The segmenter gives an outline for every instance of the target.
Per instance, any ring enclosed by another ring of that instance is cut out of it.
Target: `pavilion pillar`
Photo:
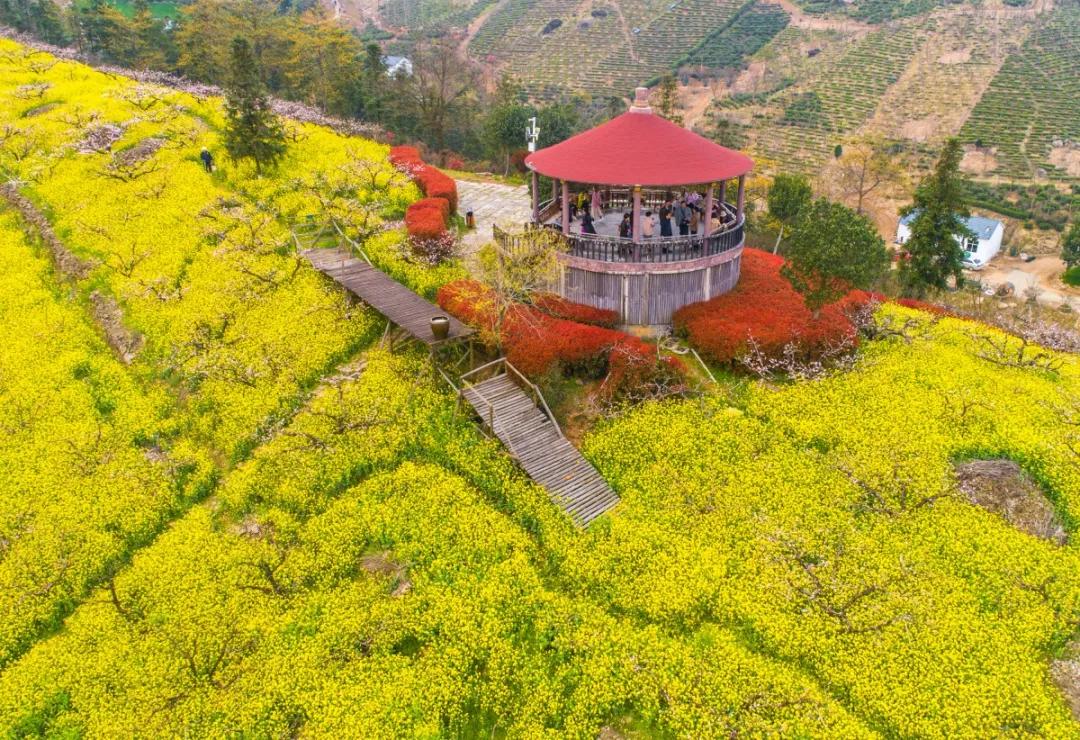
[[[742,220],[744,214],[745,202],[745,186],[746,174],[739,176],[738,185],[737,208],[737,220]]]
[[[726,198],[727,180],[721,180],[719,184],[719,199],[721,203],[726,202]]]
[[[712,215],[714,206],[714,183],[709,183],[707,189],[705,201],[704,214],[702,219],[703,223],[702,233],[707,236],[711,230]]]
[[[564,180],[561,181],[561,213],[562,232],[565,236],[570,234],[570,218],[569,195],[568,183]]]
[[[552,178],[552,188],[551,201],[554,203],[558,198],[559,193],[558,192],[559,180]]]
[[[642,236],[641,204],[642,196],[641,186],[634,186],[633,190],[632,213],[632,238],[635,244],[640,243]]]
[[[531,175],[531,190],[533,222],[538,224],[540,220],[539,205],[539,175],[536,170],[532,170]]]

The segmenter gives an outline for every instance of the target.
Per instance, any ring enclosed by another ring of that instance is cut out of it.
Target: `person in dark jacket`
[[[587,210],[583,210],[581,213],[581,234],[596,234],[593,219],[591,213]]]
[[[661,207],[659,211],[659,217],[661,230],[660,237],[669,237],[673,235],[672,228],[672,218],[673,212],[672,205],[670,200],[666,200]]]
[[[204,166],[205,171],[208,173],[213,173],[214,161],[213,156],[207,148],[203,148],[200,153],[200,158]]]

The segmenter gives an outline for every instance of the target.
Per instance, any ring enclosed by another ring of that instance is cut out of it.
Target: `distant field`
[[[1020,178],[1043,176],[1053,179],[1080,179],[1080,5],[1071,7],[1063,7],[1041,18],[1037,27],[1020,50],[1009,56],[983,97],[974,108],[961,133],[966,142],[980,144],[990,152],[988,174]]]
[[[634,86],[647,82],[665,73],[716,29],[723,27],[746,3],[740,0],[617,0],[584,4],[570,0],[507,0],[490,16],[470,44],[469,51],[480,60],[490,59],[523,82],[528,90],[539,97],[550,97],[561,91],[580,90],[601,96],[629,96]]]

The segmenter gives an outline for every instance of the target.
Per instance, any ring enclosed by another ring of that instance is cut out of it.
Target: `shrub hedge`
[[[780,274],[783,257],[748,248],[743,251],[740,280],[734,290],[709,300],[688,305],[676,312],[673,318],[675,330],[715,363],[730,364],[747,351],[751,338],[757,343],[759,349],[769,355],[776,355],[793,342],[807,359],[818,357],[831,345],[855,339],[856,330],[849,316],[850,310],[870,300],[870,295],[856,290],[842,300],[823,308],[816,320],[806,307],[802,298]]]
[[[639,339],[613,329],[558,318],[531,306],[516,303],[504,312],[500,323],[494,297],[486,286],[470,280],[461,280],[443,286],[438,293],[438,304],[461,320],[478,327],[490,337],[499,341],[509,361],[529,378],[538,379],[555,372],[568,376],[596,379],[604,378],[604,393],[613,397],[632,393],[649,384],[679,382],[686,369],[676,358],[660,358],[653,346]],[[591,316],[589,307],[560,299],[553,302],[545,298],[541,302],[547,305],[557,305],[568,313]]]
[[[456,213],[458,205],[458,195],[455,181],[440,170],[424,162],[417,147],[409,146],[397,146],[390,149],[389,160],[393,165],[408,172],[410,176],[427,198],[442,198],[446,200],[451,214]]]
[[[446,233],[450,210],[448,202],[443,198],[423,198],[409,205],[406,211],[405,222],[408,235],[415,241],[439,239]]]

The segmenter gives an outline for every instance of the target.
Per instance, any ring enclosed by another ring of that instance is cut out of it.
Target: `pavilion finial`
[[[647,87],[637,87],[635,90],[635,99],[630,108],[630,112],[637,113],[652,113],[649,103],[649,91]]]

